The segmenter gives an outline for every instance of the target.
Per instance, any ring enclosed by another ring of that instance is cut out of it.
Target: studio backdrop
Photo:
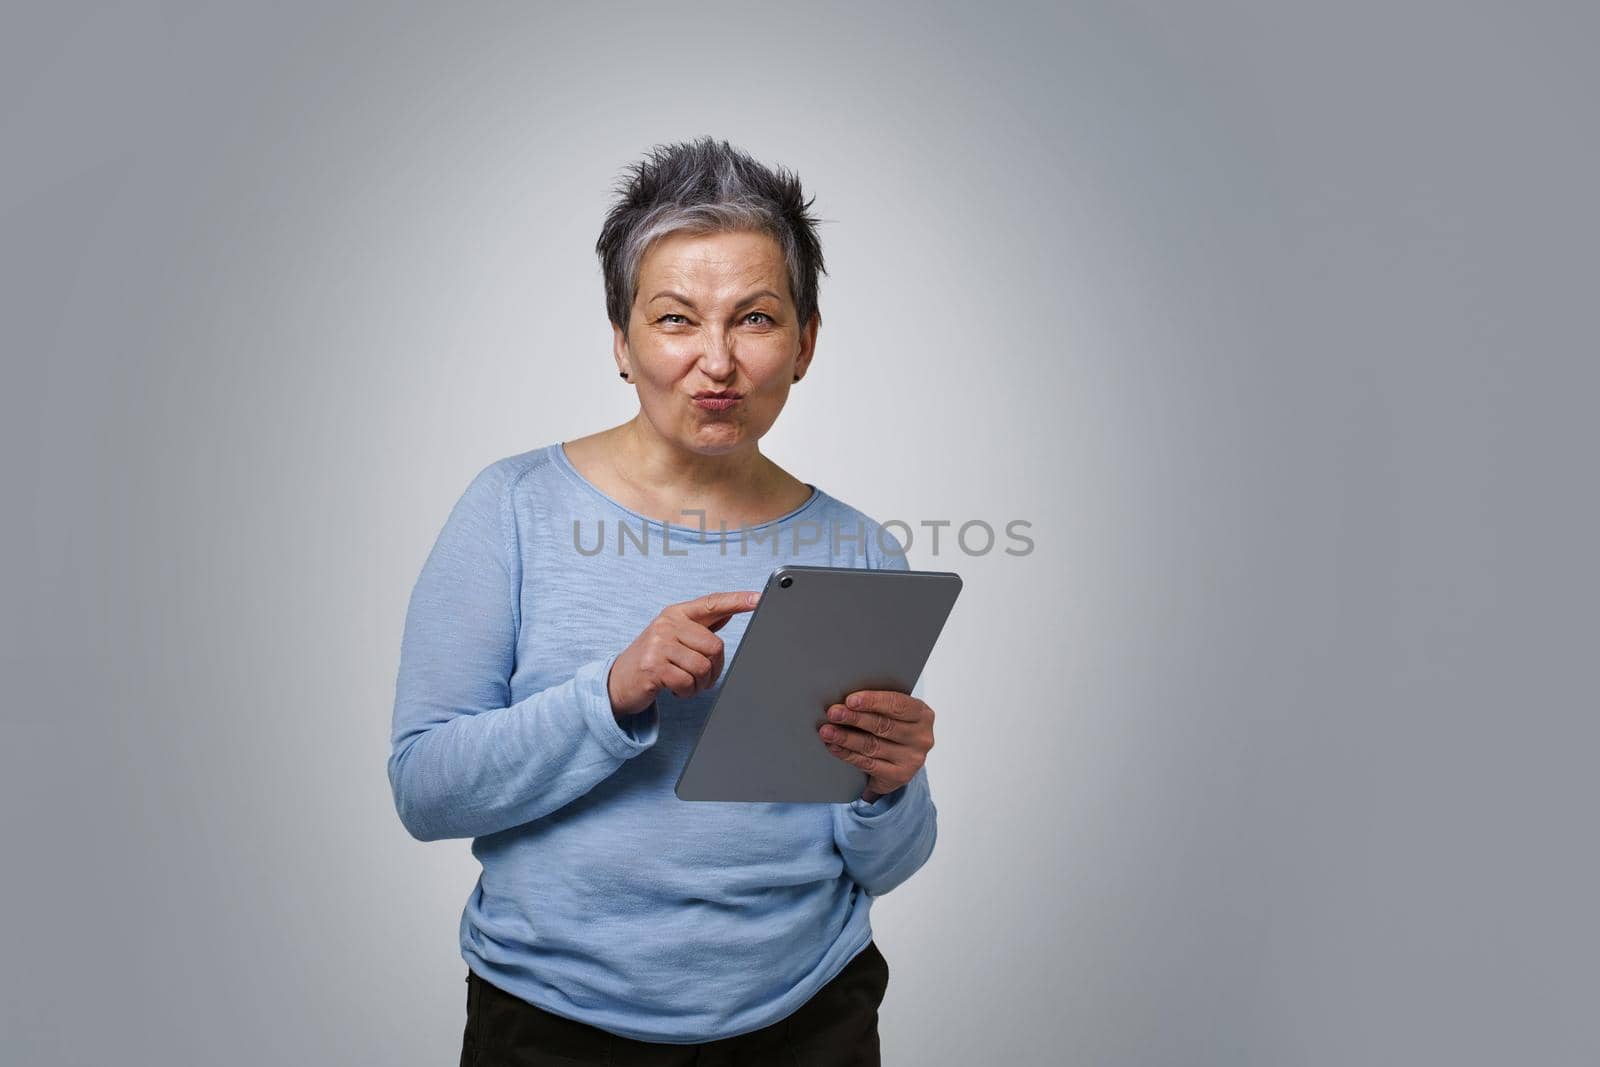
[[[815,360],[761,449],[789,471],[905,533],[911,568],[960,572],[965,589],[922,680],[939,732],[927,766],[938,813],[938,843],[924,868],[873,904],[873,931],[893,973],[880,1014],[885,1063],[1162,1065],[1573,1064],[1600,1062],[1595,658],[1595,481],[1596,15],[1579,4],[11,4],[0,18],[0,320],[4,333],[4,701],[0,1060],[8,1064],[443,1064],[460,1054],[465,986],[456,925],[479,868],[463,840],[415,841],[398,819],[385,768],[406,597],[453,503],[487,463],[627,420],[637,399],[617,378],[594,243],[618,174],[654,145],[711,135],[797,173],[814,196],[827,263]]]

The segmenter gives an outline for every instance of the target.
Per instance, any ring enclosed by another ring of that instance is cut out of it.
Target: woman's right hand
[[[614,661],[607,682],[614,715],[621,716],[645,710],[656,698],[657,691],[664,687],[682,699],[716,684],[723,668],[723,640],[714,634],[735,614],[755,609],[761,595],[759,591],[717,592],[667,606]]]

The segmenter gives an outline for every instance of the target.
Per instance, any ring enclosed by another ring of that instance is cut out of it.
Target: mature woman
[[[889,969],[872,940],[869,906],[924,865],[934,846],[937,820],[924,766],[935,714],[918,696],[866,690],[827,710],[816,743],[866,773],[866,792],[850,804],[680,802],[673,789],[768,574],[779,563],[906,569],[899,543],[870,518],[776,465],[757,446],[812,363],[819,323],[820,244],[797,178],[709,139],[658,149],[630,170],[598,240],[618,372],[637,392],[640,412],[621,425],[498,460],[480,471],[450,513],[411,595],[401,650],[389,774],[400,819],[416,839],[469,838],[483,869],[459,924],[469,992],[462,1064],[606,1063],[878,1064],[877,1016]]]

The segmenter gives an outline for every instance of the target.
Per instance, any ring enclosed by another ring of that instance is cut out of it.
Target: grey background
[[[917,536],[912,566],[961,571],[967,588],[925,681],[940,725],[929,768],[941,812],[941,840],[928,866],[873,909],[893,975],[881,1026],[889,1064],[1593,1064],[1600,1056],[1597,980],[1595,490],[1596,15],[1586,4],[496,5],[8,7],[0,49],[5,617],[0,1060],[18,1064],[454,1063],[465,1001],[455,924],[476,870],[465,842],[415,843],[395,817],[384,772],[402,611],[424,554],[466,480],[491,459],[621,422],[635,407],[612,367],[593,242],[616,172],[654,143],[712,132],[800,172],[828,221],[818,360],[763,446],[784,466],[880,519],[1033,522],[1033,555],[968,557]]]

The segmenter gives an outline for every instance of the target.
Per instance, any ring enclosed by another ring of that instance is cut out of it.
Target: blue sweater
[[[584,479],[558,443],[497,461],[478,473],[449,515],[411,593],[401,646],[388,773],[402,824],[419,841],[469,837],[482,869],[458,928],[462,957],[481,978],[547,1011],[638,1040],[693,1045],[770,1026],[798,1009],[867,945],[871,902],[923,866],[935,845],[936,813],[924,765],[907,785],[869,804],[681,802],[673,789],[718,690],[681,700],[663,688],[651,708],[618,719],[606,690],[610,665],[664,606],[710,592],[760,588],[779,563],[907,569],[900,543],[870,518],[818,489],[796,511],[758,527],[702,530],[693,515],[668,525],[628,510]],[[717,631],[730,664],[751,614],[746,611]]]

